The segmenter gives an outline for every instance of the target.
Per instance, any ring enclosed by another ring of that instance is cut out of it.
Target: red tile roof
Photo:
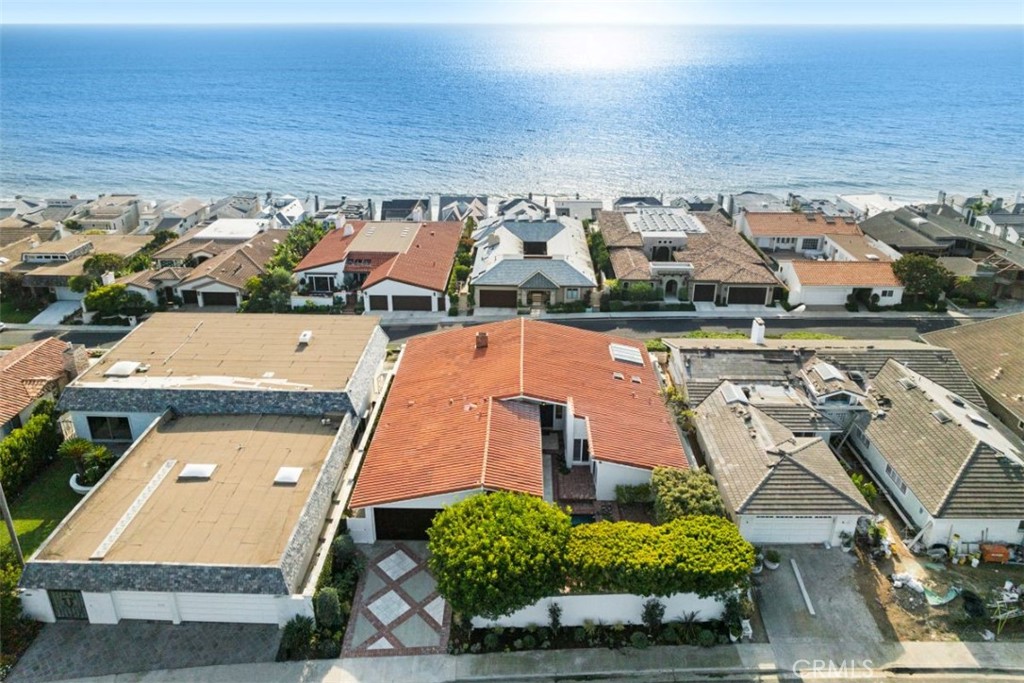
[[[588,419],[591,457],[607,462],[648,469],[661,465],[683,467],[688,466],[674,421],[662,401],[658,380],[641,342],[539,321],[517,319],[419,337],[408,342],[349,505],[357,508],[478,488],[505,489],[543,495],[539,413],[535,405],[517,400],[523,398],[572,405],[575,416]],[[643,367],[611,358],[610,343],[626,345],[642,353]],[[477,333],[488,334],[487,348],[476,348]],[[614,372],[621,372],[625,379],[614,379]]]
[[[902,286],[892,269],[892,264],[888,262],[850,262],[828,261],[793,261],[792,266],[802,286],[836,286],[861,287]]]
[[[822,214],[811,217],[802,213],[793,212],[789,213],[768,213],[748,212],[744,214],[752,235],[759,237],[815,236],[831,234],[859,235],[863,234],[855,222],[848,223],[841,217],[833,219],[829,223]]]
[[[69,343],[53,338],[49,338],[40,341],[22,345],[14,349],[0,359],[0,424],[4,424],[24,410],[43,394],[52,381],[62,383],[69,378],[65,375],[63,352],[72,347]]]
[[[302,271],[344,261],[347,255],[351,242],[365,225],[367,221],[351,221],[345,224],[353,227],[352,235],[344,235],[344,228],[332,230],[326,234],[294,268],[295,272]]]
[[[365,289],[385,280],[391,280],[442,292],[446,289],[463,227],[460,222],[426,222],[421,224],[408,249],[376,267],[368,276],[361,287]]]

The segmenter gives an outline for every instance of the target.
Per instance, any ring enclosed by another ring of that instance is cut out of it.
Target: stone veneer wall
[[[83,590],[87,592],[135,591],[182,592],[205,592],[286,595],[290,592],[280,568],[209,565],[183,565],[152,563],[117,563],[95,562],[31,561],[26,564],[20,584],[24,588]]]
[[[256,414],[318,416],[328,413],[347,413],[353,409],[348,393],[343,391],[309,391],[198,389],[149,389],[122,387],[86,387],[69,385],[64,391],[58,406],[62,412],[72,411],[85,412],[102,408],[103,413],[118,412],[130,413],[139,412],[161,413],[169,408],[182,415],[233,415]]]
[[[373,331],[361,357],[347,383],[346,390],[357,418],[361,416],[362,412],[369,406],[370,399],[374,391],[374,380],[385,358],[389,339],[384,331],[378,326]]]
[[[322,527],[351,452],[352,441],[359,419],[346,414],[310,494],[295,526],[281,559],[281,571],[291,592],[298,592],[317,545]]]

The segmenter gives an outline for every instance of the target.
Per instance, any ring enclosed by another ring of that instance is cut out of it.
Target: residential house
[[[978,388],[989,410],[1007,427],[1024,439],[1024,339],[1024,312],[923,334],[922,339],[931,344],[951,349]]]
[[[853,219],[857,219],[856,212],[847,207],[841,207],[836,203],[828,199],[810,199],[798,194],[792,193],[788,193],[787,199],[793,211],[806,214],[814,214],[836,218],[849,217]]]
[[[595,514],[598,501],[614,501],[616,485],[648,483],[656,466],[688,467],[675,420],[664,405],[657,371],[642,342],[521,318],[417,337],[407,342],[348,505],[354,512],[347,525],[356,542],[425,538],[433,516],[443,507],[484,491],[511,490],[562,503],[571,497],[574,513]],[[559,474],[560,467],[570,468],[570,475]]]
[[[817,305],[838,306],[846,304],[850,296],[862,303],[872,302],[880,306],[891,306],[901,303],[905,288],[893,271],[892,263],[864,261],[859,262],[845,261],[792,260],[781,262],[780,275],[789,288],[788,301],[790,305]]]
[[[255,237],[270,227],[271,221],[267,219],[217,219],[208,224],[195,227],[176,240],[155,252],[152,256],[155,265],[160,268],[169,267],[192,267],[221,253]]]
[[[339,228],[347,221],[364,221],[373,219],[374,211],[374,204],[371,198],[362,202],[342,196],[340,200],[322,200],[318,197],[315,198],[317,209],[315,219],[321,223],[325,222]]]
[[[188,198],[178,202],[172,202],[146,205],[140,212],[139,234],[148,234],[161,231],[170,231],[182,235],[205,219],[208,205],[196,198]]]
[[[282,196],[273,198],[269,197],[267,202],[260,211],[259,218],[269,221],[277,228],[286,229],[304,220],[307,214],[305,203],[294,196],[286,194]]]
[[[380,221],[407,221],[422,222],[430,219],[430,199],[394,199],[382,201]]]
[[[132,233],[139,225],[139,217],[140,201],[137,195],[127,194],[102,195],[94,201],[78,206],[74,214],[70,216],[79,224],[81,231],[100,230],[110,233]]]
[[[94,624],[113,624],[125,619],[171,622],[239,622],[283,625],[296,615],[313,617],[312,595],[334,531],[329,523],[342,515],[334,497],[370,406],[377,400],[387,339],[373,317],[158,313],[142,324],[64,390],[60,403],[80,436],[128,450],[28,560],[20,581],[24,611],[38,621],[85,620]]]
[[[81,300],[86,293],[71,291],[70,279],[84,274],[84,265],[90,256],[101,254],[112,254],[128,259],[140,252],[151,240],[150,236],[115,234],[95,235],[76,234],[49,242],[42,242],[21,252],[20,263],[10,263],[3,267],[24,273],[23,284],[40,295],[52,295],[61,300]]]
[[[521,306],[557,304],[579,301],[589,302],[591,291],[598,285],[591,261],[584,228],[578,220],[568,217],[532,221],[508,219],[500,216],[481,223],[473,234],[476,254],[469,281],[475,292],[477,306],[481,308],[516,308]]]
[[[853,536],[859,518],[874,513],[833,453],[827,442],[819,436],[800,436],[757,406],[741,387],[728,381],[724,381],[695,408],[696,435],[710,472],[716,479],[730,517],[738,526],[743,537],[755,544],[829,543],[839,544],[844,533]]]
[[[599,199],[582,199],[578,194],[573,198],[556,198],[554,201],[554,215],[557,217],[562,216],[566,216],[574,218],[578,220],[585,220],[596,221],[599,213],[603,210],[603,200]]]
[[[765,213],[789,213],[793,210],[786,201],[772,194],[747,191],[737,194],[719,196],[718,204],[727,216],[734,220],[745,211]]]
[[[1024,443],[977,403],[896,360],[889,360],[872,380],[872,396],[877,406],[866,425],[854,425],[849,442],[856,448],[871,471],[912,526],[907,535],[917,532],[909,546],[919,542],[925,548],[941,543],[957,553],[958,548],[976,550],[978,542],[1024,543]]]
[[[865,220],[885,212],[894,212],[904,207],[905,203],[894,201],[892,197],[874,193],[872,194],[856,194],[838,195],[836,199],[836,206],[840,209],[849,212],[859,220]]]
[[[175,292],[186,305],[195,304],[202,308],[206,306],[221,306],[240,307],[245,295],[245,286],[248,280],[266,272],[266,263],[273,256],[277,246],[287,238],[287,230],[265,230],[248,240],[234,244],[217,254],[195,265],[183,279],[174,286]]]
[[[703,197],[695,195],[693,196],[676,198],[670,202],[670,206],[676,208],[682,208],[692,212],[709,212],[716,211],[719,207],[718,200],[713,196]]]
[[[88,359],[83,347],[73,345],[55,338],[49,338],[20,345],[0,357],[0,439],[27,422],[37,404],[44,399],[54,399],[65,385],[88,367]]]
[[[439,200],[439,214],[438,219],[443,222],[453,221],[464,222],[469,218],[473,218],[477,223],[488,217],[488,196],[442,196]]]
[[[625,212],[629,212],[641,208],[663,207],[662,200],[656,197],[648,196],[624,196],[615,199],[612,206],[614,211]]]
[[[188,276],[192,269],[184,267],[164,267],[162,268],[150,268],[142,271],[131,273],[115,280],[116,283],[124,284],[128,291],[138,293],[149,302],[155,305],[169,304],[175,300],[178,285]]]
[[[292,297],[292,307],[301,307],[312,301],[314,305],[331,306],[337,298],[346,303],[349,292],[358,292],[366,312],[421,311],[437,312],[446,310],[446,291],[463,225],[457,222],[426,222],[422,223],[353,221],[331,231],[295,266],[294,273],[299,289]]]
[[[808,257],[821,256],[825,251],[825,236],[835,235],[858,236],[863,235],[855,220],[849,217],[834,217],[825,215],[797,213],[791,211],[787,213],[755,212],[743,212],[734,216],[734,223],[738,231],[764,252],[781,252]]]
[[[547,207],[541,205],[534,201],[531,194],[529,198],[515,197],[500,202],[495,215],[513,220],[542,220],[547,218],[549,213]]]
[[[256,218],[262,209],[259,196],[254,193],[238,194],[225,197],[212,203],[207,212],[208,218],[213,219]]]
[[[34,217],[11,217],[0,219],[0,246],[6,246],[20,241],[26,237],[34,237],[42,241],[49,241],[63,236],[61,226],[58,222],[50,220],[34,220]]]
[[[641,209],[633,213],[601,212],[598,222],[606,243],[615,277],[627,288],[632,282],[645,282],[662,288],[667,298],[697,302],[716,302],[722,304],[768,304],[773,300],[776,288],[782,284],[759,256],[718,213],[692,214],[682,209]]]

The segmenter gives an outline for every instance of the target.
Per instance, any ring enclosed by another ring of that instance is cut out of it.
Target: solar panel
[[[618,361],[631,363],[643,366],[644,362],[640,349],[622,344],[610,343],[609,348],[612,358]]]

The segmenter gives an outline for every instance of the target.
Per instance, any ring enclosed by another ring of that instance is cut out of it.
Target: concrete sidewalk
[[[647,681],[758,675],[792,677],[794,670],[806,672],[845,666],[847,672],[856,671],[863,678],[886,673],[947,673],[990,672],[1024,677],[1024,647],[1019,643],[953,643],[943,642],[874,644],[866,649],[850,647],[848,643],[820,643],[785,642],[771,645],[751,644],[704,649],[692,647],[657,647],[646,650],[571,650],[460,656],[442,655],[341,659],[337,660],[207,667],[83,679],[106,683],[206,680],[211,683],[269,680],[299,683],[445,683],[459,681],[545,681],[568,676],[577,679],[631,679]]]

